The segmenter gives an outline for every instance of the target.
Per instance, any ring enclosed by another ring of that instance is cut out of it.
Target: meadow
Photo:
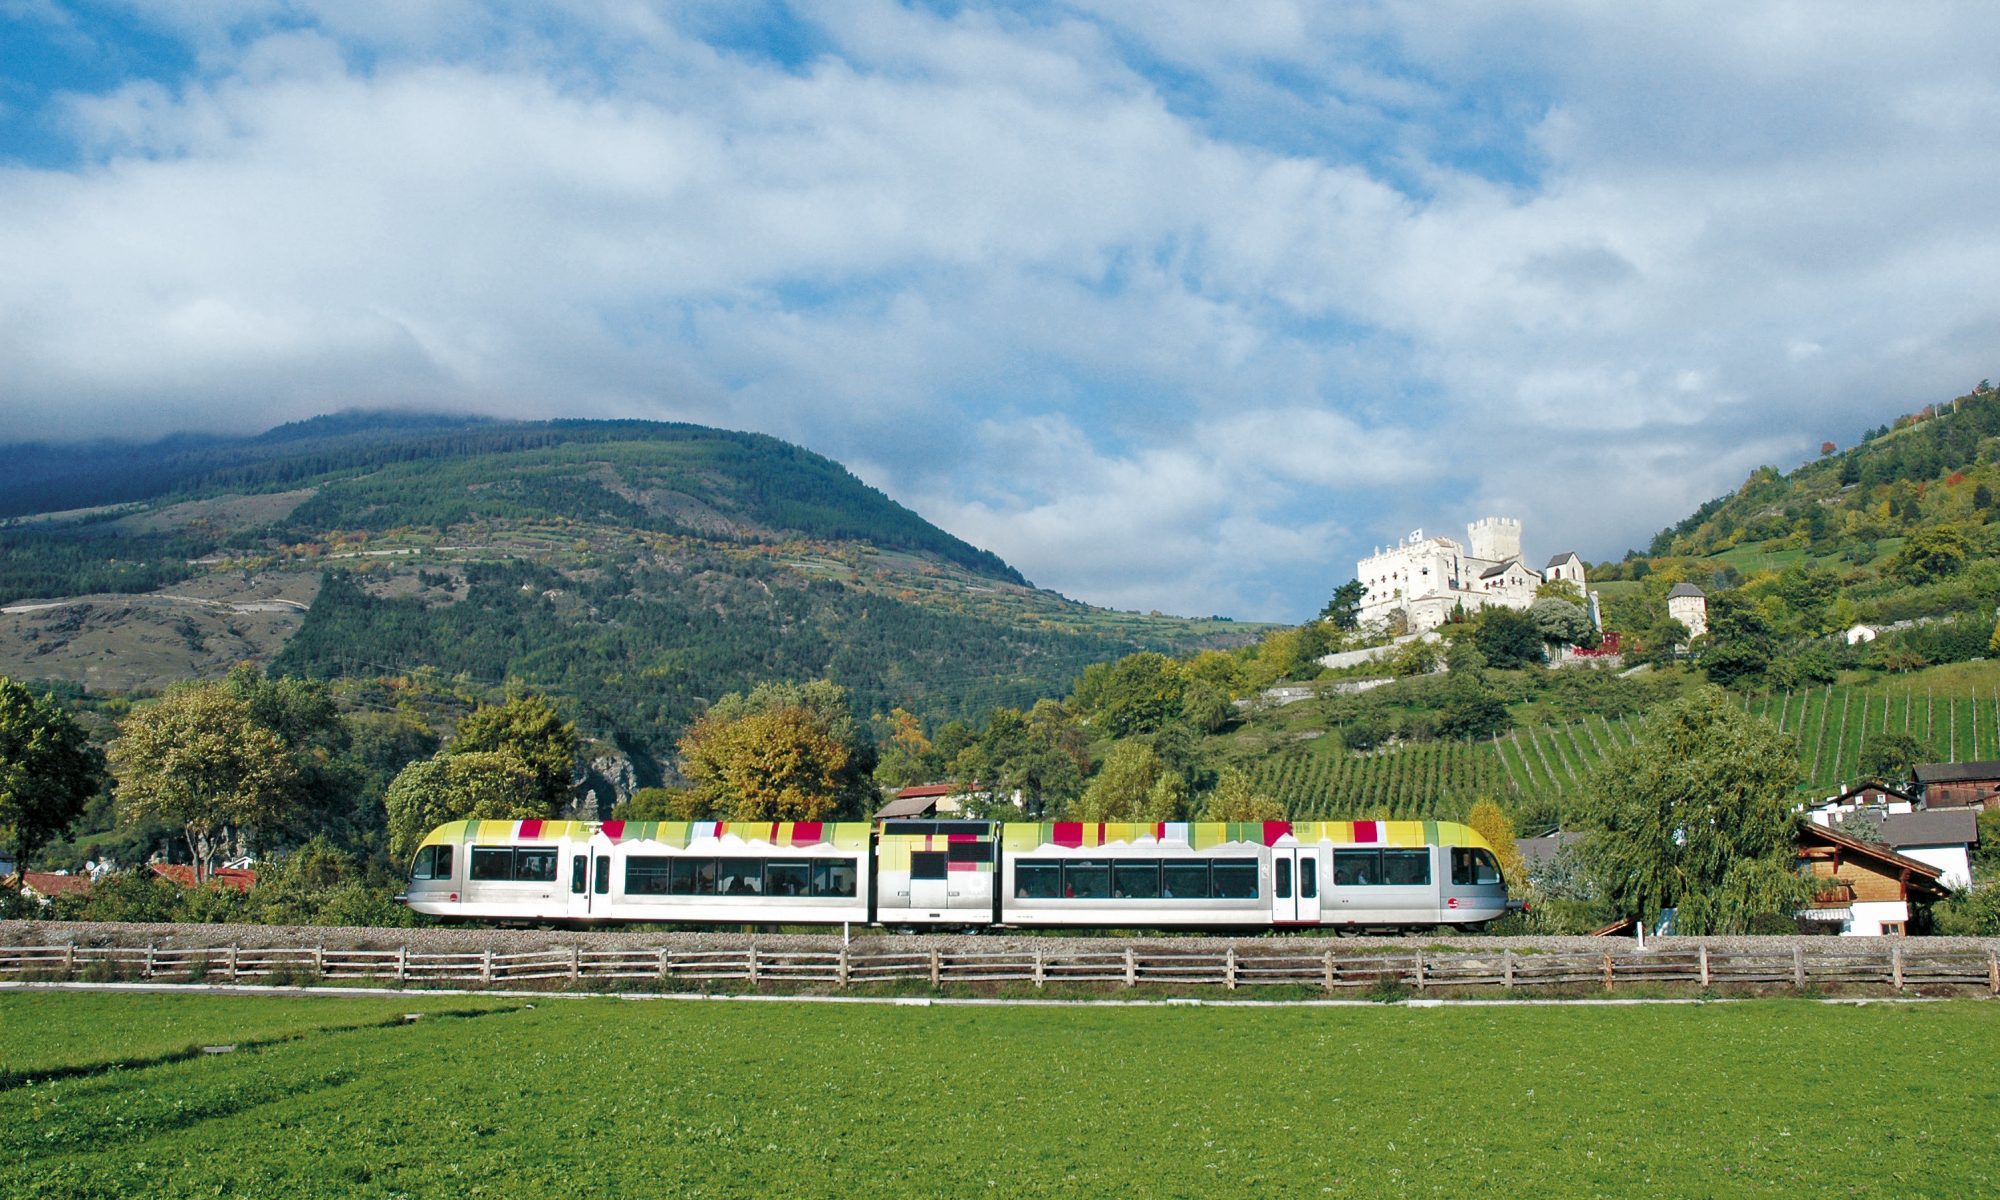
[[[0,1086],[0,1196],[918,1196],[1837,1195],[1968,1196],[2000,1190],[2000,1131],[1975,1118],[2000,1103],[2000,1080],[1987,1065],[2000,1037],[2000,1006],[1976,1001],[1856,1008],[1790,1000],[1680,1006],[1487,1008],[913,1007],[537,998],[400,1025],[353,1028],[346,1002],[315,997],[0,994],[0,1062],[77,1068],[83,1042],[103,1045],[98,1071]],[[144,1067],[111,1067],[129,1044],[171,1044],[198,1027],[204,1040],[289,1030],[290,1040]],[[422,1004],[411,996],[382,1002],[412,1012]]]

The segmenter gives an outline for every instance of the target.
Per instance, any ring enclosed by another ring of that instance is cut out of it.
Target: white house
[[[1938,868],[1942,872],[1941,881],[1948,888],[1968,887],[1971,881],[1971,853],[1978,840],[1977,816],[1971,809],[1960,808],[1892,814],[1882,818],[1881,841],[1899,854]]]
[[[1675,585],[1668,593],[1667,607],[1670,618],[1680,623],[1688,629],[1691,638],[1703,636],[1707,632],[1705,594],[1700,588],[1684,582]]]

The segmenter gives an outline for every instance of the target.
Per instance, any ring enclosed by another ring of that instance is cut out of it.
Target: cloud
[[[764,430],[824,452],[1050,587],[1124,607],[1296,619],[1314,611],[1367,548],[1412,526],[1446,527],[1492,511],[1523,517],[1534,548],[1612,557],[1766,462],[1787,463],[1992,373],[2000,236],[1982,197],[2000,139],[2000,87],[1964,46],[1992,44],[2000,18],[1983,7],[1477,5],[1085,2],[937,10],[873,0],[817,5],[525,5],[449,0],[376,7],[268,0],[197,6],[131,0],[132,27],[187,48],[109,87],[48,85],[23,111],[67,153],[0,156],[0,438],[244,427],[355,405],[437,406],[524,415],[652,415]],[[53,57],[117,35],[19,4],[9,14]]]

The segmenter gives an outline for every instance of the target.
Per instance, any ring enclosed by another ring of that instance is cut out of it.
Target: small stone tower
[[[1689,629],[1690,637],[1700,637],[1706,633],[1706,601],[1704,592],[1694,585],[1684,582],[1675,585],[1669,593],[1666,602],[1669,616]]]
[[[1502,517],[1486,517],[1473,522],[1468,527],[1469,557],[1495,563],[1518,557],[1521,553],[1522,529],[1519,519]]]

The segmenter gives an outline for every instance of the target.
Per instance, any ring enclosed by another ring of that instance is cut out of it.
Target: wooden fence
[[[1874,984],[1900,989],[1941,985],[1974,986],[2000,996],[2000,949],[1934,950],[1912,941],[1857,949],[1828,938],[1825,943],[1761,949],[1693,947],[1545,951],[1434,949],[1368,953],[1227,947],[1189,952],[1069,943],[1030,948],[894,950],[851,946],[825,950],[768,949],[756,946],[722,950],[565,948],[519,953],[339,949],[323,947],[0,946],[0,979],[197,982],[307,983],[338,980],[490,987],[533,981],[595,982],[640,981],[662,987],[728,982],[846,987],[912,980],[932,986],[1009,983],[1242,988],[1284,984],[1337,994],[1344,989],[1466,989],[1506,991],[1544,987],[1617,989],[1620,984],[1787,985],[1799,989],[1836,984]]]

